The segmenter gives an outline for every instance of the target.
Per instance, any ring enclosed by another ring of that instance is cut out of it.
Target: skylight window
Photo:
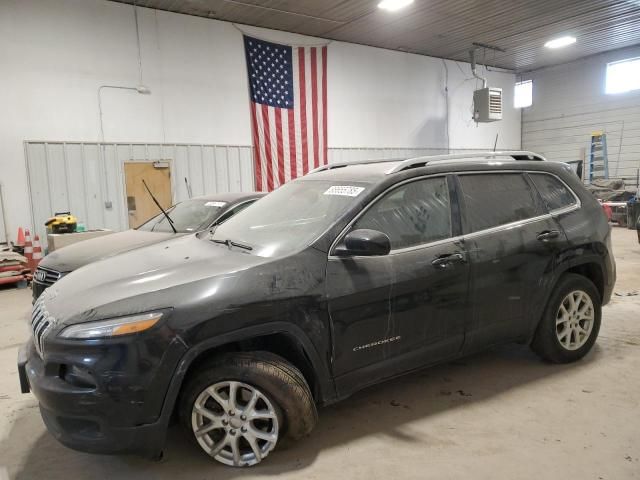
[[[528,107],[532,105],[532,80],[527,80],[516,83],[514,89],[514,108],[521,108]]]
[[[634,90],[640,89],[640,57],[609,63],[607,64],[606,77],[606,83],[605,92],[608,94],[614,94],[628,92]]]

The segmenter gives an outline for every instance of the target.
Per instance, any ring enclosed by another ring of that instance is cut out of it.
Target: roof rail
[[[527,160],[536,161],[547,161],[543,156],[529,151],[488,151],[484,152],[475,152],[452,154],[432,156],[425,156],[407,159],[402,161],[391,169],[385,173],[390,174],[395,173],[409,169],[424,166],[436,162],[443,162],[459,160],[472,160],[482,156],[487,159],[496,158],[502,158],[509,157],[515,161]]]
[[[372,159],[362,160],[347,162],[338,162],[324,165],[314,169],[307,173],[310,174],[319,172],[348,166],[353,165],[374,164],[388,162],[393,162],[404,161],[404,158],[392,158],[390,159]]]
[[[476,159],[479,157],[489,158],[504,157],[511,157],[512,160],[532,160],[545,161],[546,159],[542,156],[533,152],[527,151],[482,151],[478,152],[474,152],[425,156],[418,157],[407,159],[372,159],[347,162],[342,162],[327,164],[310,171],[308,174],[354,165],[358,165],[391,162],[400,162],[398,165],[386,172],[387,174],[396,173],[410,168],[414,168],[426,165],[433,162],[470,159]]]

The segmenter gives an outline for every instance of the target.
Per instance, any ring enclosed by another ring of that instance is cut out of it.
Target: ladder
[[[596,131],[591,133],[590,153],[589,162],[589,179],[590,183],[595,179],[603,178],[608,180],[609,176],[606,134],[601,131]]]

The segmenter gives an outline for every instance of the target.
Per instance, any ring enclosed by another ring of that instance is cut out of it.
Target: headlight
[[[162,316],[161,312],[150,313],[100,321],[90,322],[74,325],[65,328],[59,333],[59,337],[73,339],[84,339],[105,338],[136,333],[149,329],[157,323]]]

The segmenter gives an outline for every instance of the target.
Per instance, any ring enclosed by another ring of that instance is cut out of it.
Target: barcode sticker
[[[355,197],[359,195],[364,189],[364,187],[351,186],[345,185],[340,185],[338,186],[332,186],[324,192],[324,195],[337,195]]]
[[[225,203],[227,202],[219,201],[209,201],[205,203],[205,206],[210,207],[222,207],[227,204]]]

